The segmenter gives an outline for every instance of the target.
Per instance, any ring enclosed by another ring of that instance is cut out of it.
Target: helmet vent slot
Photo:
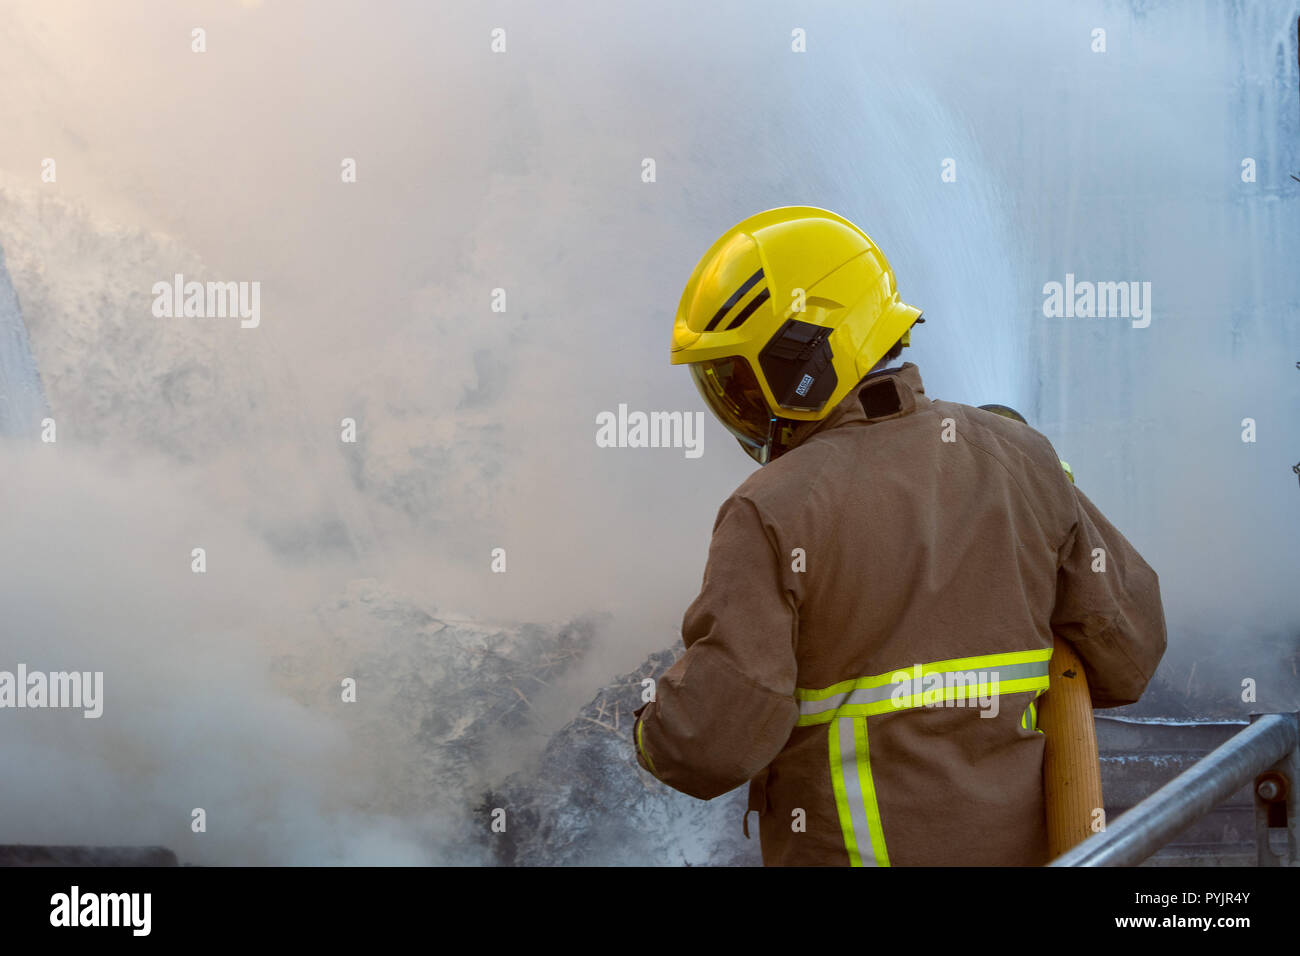
[[[764,275],[763,269],[759,268],[756,272],[747,279],[724,303],[705,326],[704,332],[711,332],[725,316]]]
[[[769,290],[765,288],[750,301],[750,302],[724,330],[729,331],[738,327],[744,323],[769,297]]]

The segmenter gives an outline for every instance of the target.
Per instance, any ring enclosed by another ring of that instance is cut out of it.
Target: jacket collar
[[[789,448],[794,448],[816,434],[845,425],[860,423],[869,424],[901,417],[912,413],[921,405],[928,404],[930,400],[924,393],[923,383],[916,364],[904,363],[901,367],[874,371],[865,377],[821,420],[801,424],[795,429]]]

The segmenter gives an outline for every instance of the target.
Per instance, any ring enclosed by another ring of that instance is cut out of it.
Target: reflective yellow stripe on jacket
[[[1029,703],[1021,719],[1021,727],[1027,730],[1035,731],[1039,733],[1043,733],[1043,731],[1037,727],[1037,709],[1036,700],[1043,692],[1041,689]]]
[[[644,746],[642,728],[642,723],[638,717],[635,727],[635,737],[636,745],[640,754],[644,760],[651,773],[657,778],[658,774],[650,757]]]
[[[956,701],[1034,691],[1036,697],[1048,688],[1048,665],[1053,649],[1047,648],[942,661],[838,683],[824,689],[796,689],[800,712],[798,727],[828,723],[829,760],[833,789],[846,849],[852,866],[889,866],[889,862],[870,764],[867,717],[926,706],[956,706]],[[1023,728],[1036,730],[1036,709],[1032,701],[1020,721]]]

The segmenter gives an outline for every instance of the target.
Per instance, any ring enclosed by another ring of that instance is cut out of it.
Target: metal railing
[[[1256,840],[1259,866],[1299,866],[1297,810],[1297,790],[1300,786],[1300,713],[1252,714],[1250,726],[1233,736],[1197,763],[1123,814],[1112,824],[1052,861],[1050,866],[1136,866],[1244,786],[1254,781]]]

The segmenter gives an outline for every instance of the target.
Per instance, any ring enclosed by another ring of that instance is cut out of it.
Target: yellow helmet
[[[751,457],[763,464],[782,453],[797,423],[820,420],[837,405],[900,339],[907,345],[909,331],[922,312],[900,301],[892,269],[882,251],[859,227],[834,213],[814,207],[794,206],[772,209],[747,218],[723,234],[702,257],[685,286],[675,318],[671,349],[671,363],[688,365],[705,402]]]

